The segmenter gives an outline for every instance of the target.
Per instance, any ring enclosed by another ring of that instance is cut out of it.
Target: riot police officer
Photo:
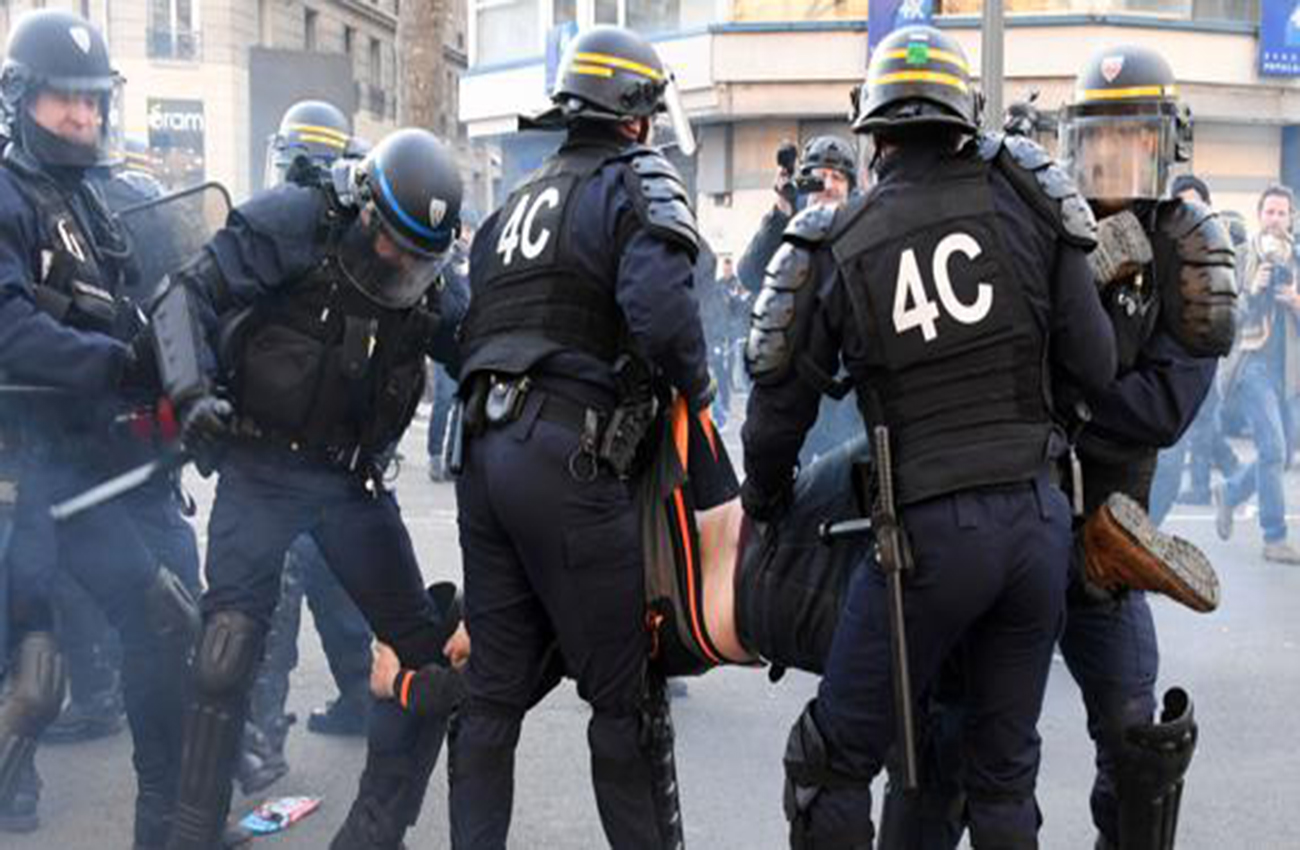
[[[238,775],[245,794],[266,788],[289,770],[284,753],[288,732],[296,718],[286,712],[290,673],[297,665],[297,648],[304,597],[309,606],[340,696],[310,714],[306,726],[315,733],[363,736],[370,702],[367,683],[370,660],[370,633],[366,621],[328,567],[315,540],[305,534],[292,543],[286,556],[279,602],[267,639],[266,654],[250,696],[249,727]],[[265,188],[287,182],[310,186],[329,179],[331,166],[341,158],[352,158],[355,146],[348,117],[331,103],[308,99],[291,105],[282,116],[278,130],[268,142]]]
[[[175,818],[168,847],[210,850],[221,838],[248,699],[278,595],[285,552],[295,537],[309,532],[379,639],[393,647],[404,666],[416,668],[440,658],[444,641],[393,494],[383,487],[383,463],[412,416],[422,392],[425,355],[448,352],[430,295],[457,232],[462,187],[451,152],[426,131],[407,129],[387,136],[361,163],[341,162],[327,185],[284,183],[245,202],[158,301],[154,313],[164,384],[180,408],[186,444],[221,473],[210,521],[202,632],[195,655]],[[444,718],[411,719],[395,706],[378,706],[371,714],[368,758],[360,794],[335,845],[339,847],[396,847],[418,811],[394,812],[409,785],[422,789],[442,741]],[[195,316],[205,333],[195,338]]]
[[[1172,166],[1191,159],[1191,118],[1178,101],[1175,80],[1166,60],[1150,48],[1125,46],[1098,51],[1077,78],[1074,101],[1064,111],[1061,126],[1062,149],[1081,190],[1101,220],[1103,241],[1093,260],[1106,309],[1115,328],[1119,358],[1119,377],[1101,393],[1084,393],[1091,416],[1078,441],[1085,515],[1095,516],[1113,492],[1120,492],[1147,507],[1158,449],[1174,444],[1194,419],[1213,381],[1218,357],[1228,354],[1235,331],[1235,266],[1231,238],[1216,214],[1201,204],[1165,196]],[[1084,697],[1089,733],[1096,745],[1098,772],[1090,800],[1101,847],[1149,848],[1173,846],[1182,781],[1197,739],[1190,704],[1178,690],[1167,694],[1158,719],[1155,693],[1158,653],[1154,623],[1143,592],[1129,592],[1116,598],[1089,592],[1078,569],[1073,578],[1061,651]],[[1063,388],[1063,402],[1069,404],[1070,388]]]
[[[303,183],[318,180],[323,172],[328,172],[332,164],[340,158],[361,158],[366,153],[358,148],[360,141],[353,136],[351,122],[339,108],[329,102],[318,100],[302,100],[291,105],[282,116],[277,131],[268,141],[264,172],[263,187],[268,188],[287,182]]]
[[[1190,157],[1190,119],[1178,103],[1173,75],[1163,58],[1145,47],[1114,47],[1098,52],[1078,77],[1074,101],[1065,109],[1061,127],[1062,147],[1081,192],[1100,218],[1100,244],[1088,259],[1116,336],[1119,359],[1117,380],[1098,392],[1066,379],[1057,383],[1057,412],[1077,436],[1078,465],[1065,475],[1079,513],[1061,652],[1082,693],[1099,765],[1090,800],[1100,848],[1156,848],[1173,846],[1183,776],[1194,751],[1196,731],[1190,700],[1177,688],[1169,693],[1155,722],[1158,656],[1154,623],[1143,591],[1143,577],[1178,576],[1192,592],[1175,596],[1201,610],[1218,600],[1209,567],[1182,557],[1177,547],[1164,547],[1164,559],[1154,559],[1140,550],[1160,537],[1145,515],[1158,448],[1174,444],[1195,416],[1214,376],[1216,357],[1228,353],[1234,333],[1234,259],[1230,238],[1216,215],[1200,204],[1164,196],[1171,166]],[[891,832],[887,845],[943,850],[957,846],[962,825],[943,820],[961,809],[959,784],[929,775],[922,782],[922,806],[911,806],[892,790],[886,809]],[[1112,548],[1108,557],[1096,557],[1096,534],[1117,522],[1135,532],[1138,546]],[[951,719],[932,722],[931,753],[952,753]],[[946,696],[933,711],[937,716],[958,714],[960,697]]]
[[[966,59],[956,40],[931,27],[910,27],[892,33],[875,51],[859,100],[854,130],[873,135],[877,151],[874,189],[841,211],[810,210],[793,220],[756,304],[746,362],[755,383],[743,432],[747,476],[741,495],[747,515],[779,534],[799,445],[842,358],[867,424],[889,427],[897,499],[912,562],[903,592],[910,672],[917,694],[925,691],[959,640],[976,670],[966,737],[968,806],[974,847],[1035,846],[1038,818],[1033,796],[1038,760],[1036,724],[1063,609],[1070,543],[1070,507],[1048,478],[1050,460],[1064,445],[1049,408],[1049,363],[1095,390],[1113,377],[1115,344],[1089,275],[1085,252],[1094,244],[1094,219],[1063,173],[1038,149],[977,143],[978,109]],[[817,697],[796,723],[786,749],[786,808],[793,848],[872,847],[870,784],[896,739],[884,581],[878,570],[863,570],[852,580]]]
[[[120,635],[123,649],[124,699],[133,737],[138,789],[135,817],[135,846],[159,847],[164,838],[179,758],[180,689],[187,650],[183,591],[173,575],[160,568],[143,543],[126,506],[107,503],[56,528],[49,514],[49,505],[119,471],[116,452],[105,450],[111,424],[130,399],[151,400],[157,381],[146,337],[137,334],[117,296],[128,245],[97,189],[85,179],[87,170],[112,160],[121,78],[112,66],[102,34],[86,20],[64,11],[39,10],[21,16],[11,33],[0,78],[0,114],[7,143],[0,172],[0,219],[6,223],[0,242],[0,367],[9,381],[46,388],[42,403],[29,406],[14,444],[6,433],[5,451],[17,451],[19,490],[7,567],[12,577],[11,624],[20,637],[0,718],[0,802],[10,797],[18,767],[29,758],[42,728],[56,716],[63,697],[61,666],[51,635],[50,586],[56,569],[65,570],[89,591]]]
[[[565,57],[549,110],[533,123],[567,130],[563,145],[484,222],[470,251],[471,302],[462,330],[461,394],[465,401],[464,470],[457,482],[467,625],[475,643],[466,677],[467,697],[452,736],[450,763],[452,842],[456,848],[504,848],[511,816],[514,754],[523,716],[536,697],[549,647],[557,643],[564,663],[593,712],[588,731],[594,789],[605,835],[618,848],[678,846],[681,833],[671,775],[671,743],[655,733],[668,719],[661,683],[647,678],[642,555],[628,477],[648,417],[641,375],[678,391],[695,412],[705,412],[713,399],[702,330],[690,288],[699,240],[686,189],[672,165],[647,142],[656,113],[675,115],[678,144],[692,148],[669,72],[647,41],[622,28],[596,27],[577,37]]]

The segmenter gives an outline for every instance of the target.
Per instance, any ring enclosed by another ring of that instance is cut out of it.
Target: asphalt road
[[[1257,525],[1245,515],[1231,546],[1216,539],[1208,509],[1178,506],[1166,527],[1203,547],[1217,565],[1224,587],[1224,606],[1212,616],[1195,615],[1162,600],[1154,603],[1162,647],[1161,686],[1182,685],[1194,695],[1202,735],[1184,801],[1179,848],[1292,848],[1298,846],[1290,809],[1300,797],[1300,764],[1293,754],[1300,680],[1295,671],[1300,654],[1300,569],[1265,565]],[[728,668],[690,682],[687,696],[674,701],[679,771],[688,844],[694,848],[778,848],[784,846],[780,760],[787,731],[815,686],[814,678],[793,673],[774,686],[761,671]],[[588,778],[585,731],[588,713],[570,686],[563,686],[527,718],[518,757],[516,799],[511,844],[512,848],[596,848],[604,846]],[[28,836],[0,835],[0,848],[129,848],[133,782],[126,734],[85,745],[42,748],[37,760],[45,781],[41,831]],[[1043,848],[1090,848],[1093,842],[1086,799],[1094,770],[1078,692],[1059,658],[1053,670],[1040,729],[1045,742],[1038,798],[1045,817],[1041,841]],[[258,840],[265,848],[324,848],[347,811],[364,756],[362,741],[322,738],[299,728],[289,738],[290,772],[269,795],[309,794],[324,797],[320,811],[281,835]],[[399,496],[427,577],[459,578],[453,487],[427,481],[422,419],[403,444],[406,460],[398,482]],[[301,664],[294,675],[290,707],[302,719],[334,691],[309,615],[304,617]],[[438,765],[421,820],[408,843],[413,848],[444,848],[447,844],[445,764]],[[1286,482],[1291,504],[1300,515],[1300,485],[1293,476]],[[194,489],[206,506],[211,486],[197,481]],[[258,801],[236,796],[235,807],[241,814]]]

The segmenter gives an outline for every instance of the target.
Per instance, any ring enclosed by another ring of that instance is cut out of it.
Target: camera
[[[815,194],[825,190],[825,185],[823,179],[812,172],[813,166],[806,163],[801,167],[798,158],[798,149],[793,143],[786,141],[777,149],[776,160],[779,168],[792,179],[794,193],[798,195]]]
[[[798,149],[792,142],[786,141],[778,148],[776,155],[776,160],[779,168],[793,177],[796,169],[798,157]]]

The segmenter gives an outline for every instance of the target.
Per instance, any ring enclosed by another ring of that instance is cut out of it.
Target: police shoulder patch
[[[634,196],[635,206],[648,229],[669,241],[686,249],[694,262],[700,250],[700,240],[697,221],[692,207],[689,192],[679,173],[669,160],[659,150],[646,146],[635,146],[615,158],[628,164],[636,179],[628,182]]]

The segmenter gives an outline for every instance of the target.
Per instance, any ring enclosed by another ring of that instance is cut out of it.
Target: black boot
[[[330,850],[403,850],[405,833],[418,819],[431,773],[436,763],[446,736],[447,719],[439,715],[422,718],[408,716],[402,719],[411,733],[411,746],[404,751],[377,752],[373,733],[357,796],[344,823],[330,845]]]
[[[69,744],[86,742],[119,734],[124,726],[122,704],[119,694],[115,690],[93,695],[90,699],[70,701],[58,718],[45,731],[41,740],[44,744]]]
[[[313,710],[308,719],[307,727],[310,732],[323,735],[349,737],[363,737],[366,733],[366,726],[372,702],[369,692],[358,692],[341,695],[322,708]]]
[[[0,801],[0,832],[18,834],[28,833],[36,831],[40,825],[38,810],[42,783],[33,761],[30,757],[20,771],[14,791],[8,800]]]

